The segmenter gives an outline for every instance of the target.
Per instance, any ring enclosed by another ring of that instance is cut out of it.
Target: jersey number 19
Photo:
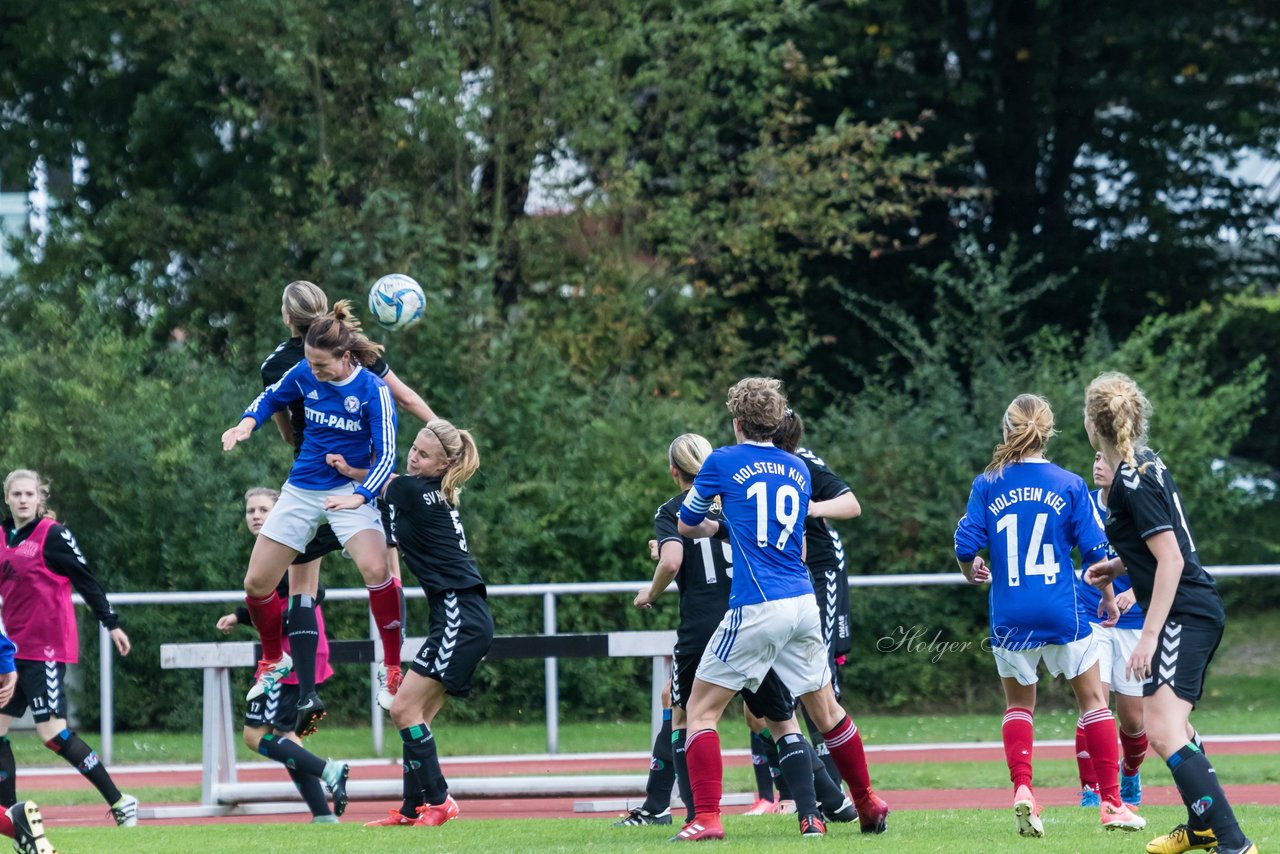
[[[800,508],[800,497],[797,489],[789,484],[782,484],[774,495],[774,516],[783,529],[773,547],[782,550],[791,535],[798,520]],[[748,489],[747,496],[756,499],[756,537],[757,545],[762,548],[771,544],[768,529],[770,520],[767,484],[758,481]]]

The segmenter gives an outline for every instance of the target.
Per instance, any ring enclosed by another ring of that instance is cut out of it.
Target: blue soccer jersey
[[[1087,566],[1105,557],[1107,544],[1102,525],[1083,479],[1043,459],[1011,464],[997,477],[980,474],[973,483],[965,514],[959,521],[955,535],[955,553],[961,561],[970,561],[983,548],[989,548],[991,580],[989,607],[992,645],[1021,650],[1043,644],[1063,644],[1088,636],[1093,630],[1085,615],[1071,550],[1078,546]]]
[[[811,493],[810,474],[803,460],[768,443],[748,442],[717,449],[705,460],[680,510],[681,521],[692,527],[704,520],[714,498],[720,496],[725,523],[729,526],[734,569],[729,608],[815,593],[802,556],[804,525]]]
[[[379,377],[359,366],[344,380],[336,382],[318,381],[305,360],[295,365],[276,383],[265,390],[245,411],[244,417],[251,418],[261,427],[276,412],[286,410],[292,402],[302,401],[307,425],[302,444],[287,481],[300,489],[321,491],[332,489],[351,482],[326,462],[326,454],[341,454],[352,468],[369,469],[365,479],[355,490],[369,501],[380,494],[395,466],[396,411],[389,388]]]
[[[1102,618],[1096,615],[1102,596],[1102,590],[1084,583],[1081,577],[1081,596],[1085,611],[1091,622],[1101,622]],[[1124,629],[1142,629],[1144,620],[1144,613],[1140,605],[1135,603],[1128,611],[1121,615],[1116,627]],[[1132,588],[1132,584],[1126,573],[1117,577],[1113,582],[1113,591],[1116,596]],[[1090,497],[1098,511],[1100,517],[1104,518],[1108,510],[1102,501],[1100,489],[1090,493]],[[1108,544],[1106,552],[1107,559],[1117,557],[1114,551]],[[1081,569],[1087,569],[1088,563]]]

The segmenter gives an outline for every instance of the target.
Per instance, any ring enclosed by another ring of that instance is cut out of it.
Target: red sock
[[[694,801],[694,813],[696,818],[706,821],[719,815],[722,792],[723,763],[718,732],[713,729],[702,729],[686,737],[685,754],[690,786]]]
[[[1121,727],[1119,734],[1123,758],[1122,769],[1127,776],[1137,773],[1148,751],[1148,739],[1143,729],[1134,735],[1127,734]]]
[[[1078,718],[1075,734],[1075,748],[1079,777],[1082,789],[1088,788],[1096,792],[1097,786],[1091,754],[1089,753],[1082,721]]]
[[[1119,761],[1119,752],[1114,715],[1109,708],[1100,708],[1086,713],[1079,718],[1084,728],[1086,741],[1091,755],[1098,786],[1097,790],[1102,801],[1117,806],[1121,804],[1118,781]]]
[[[282,614],[281,601],[274,588],[269,595],[260,599],[247,595],[245,601],[253,623],[259,634],[263,652],[263,660],[275,662],[283,656],[282,641]]]
[[[855,806],[866,799],[871,787],[863,743],[856,726],[847,715],[834,728],[823,736],[831,756],[842,778],[849,787]]]
[[[15,835],[14,825],[8,815],[7,809],[0,809],[0,834],[13,839]]]
[[[1032,786],[1032,751],[1034,739],[1034,726],[1033,713],[1028,709],[1017,707],[1011,707],[1006,710],[1002,727],[1002,738],[1011,780],[1015,788],[1022,785]]]
[[[380,635],[383,647],[383,661],[388,666],[401,667],[401,622],[399,581],[392,576],[384,583],[376,587],[368,587],[369,595],[369,605]]]

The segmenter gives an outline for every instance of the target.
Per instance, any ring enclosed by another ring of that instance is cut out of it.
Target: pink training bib
[[[16,547],[11,548],[0,539],[0,617],[17,649],[16,657],[22,660],[73,663],[78,662],[78,635],[71,597],[72,590],[70,580],[49,570],[45,563],[43,552],[48,533],[56,523],[49,519],[42,519],[36,525],[31,535]]]

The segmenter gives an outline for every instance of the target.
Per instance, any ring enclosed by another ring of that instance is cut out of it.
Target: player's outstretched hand
[[[219,618],[216,624],[216,628],[224,634],[229,634],[235,626],[239,624],[238,618],[234,612],[223,616]]]
[[[361,507],[366,503],[364,497],[359,494],[353,494],[342,496],[331,496],[326,498],[324,506],[325,510],[346,510],[357,509]]]
[[[247,439],[251,436],[255,422],[247,417],[234,427],[230,428],[222,434],[222,446],[224,451],[229,451],[238,443]]]

